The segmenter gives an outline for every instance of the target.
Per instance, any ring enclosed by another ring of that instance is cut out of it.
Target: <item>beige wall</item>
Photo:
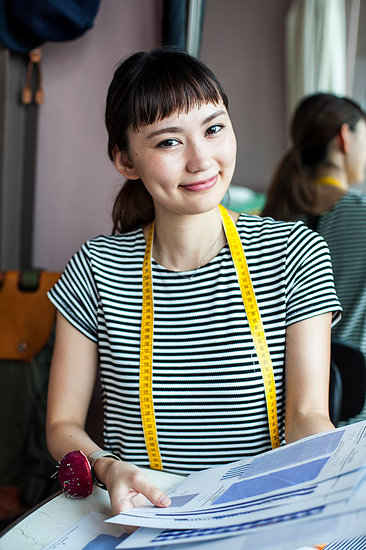
[[[106,91],[116,65],[120,59],[137,50],[151,49],[161,43],[161,0],[102,0],[93,28],[79,39],[63,43],[47,43],[44,47],[43,71],[46,102],[40,109],[36,185],[36,199],[33,265],[52,270],[62,270],[67,260],[87,238],[111,231],[110,213],[114,197],[121,183],[120,177],[107,157],[106,148],[107,135],[104,127],[103,113]]]
[[[202,60],[212,68],[222,82],[229,97],[231,116],[237,136],[238,144],[238,157],[233,182],[260,191],[266,190],[271,175],[286,145],[285,102],[285,54],[284,33],[285,15],[291,0],[259,0],[255,1],[243,0],[207,0],[201,55]]]

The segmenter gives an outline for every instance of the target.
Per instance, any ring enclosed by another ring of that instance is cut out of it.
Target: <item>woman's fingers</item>
[[[158,488],[154,485],[150,483],[142,472],[139,471],[135,474],[134,474],[131,486],[134,490],[143,495],[153,504],[159,507],[165,507],[170,505],[171,501],[169,497]]]
[[[164,507],[169,506],[171,502],[169,497],[157,487],[150,482],[139,468],[125,463],[117,462],[114,466],[114,470],[112,483],[108,484],[112,509],[113,513],[119,513],[134,507],[144,505],[148,501],[154,505],[160,507]]]

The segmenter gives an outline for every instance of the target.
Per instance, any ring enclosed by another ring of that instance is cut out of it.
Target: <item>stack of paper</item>
[[[278,550],[293,550],[301,546],[331,542],[351,537],[359,537],[360,545],[351,548],[366,550],[366,421],[364,421],[310,437],[258,456],[245,459],[192,474],[168,493],[173,502],[169,508],[157,508],[150,505],[129,510],[108,520],[113,523],[143,527],[121,543],[117,548],[163,548],[168,545],[176,545],[178,550],[190,548],[221,550],[228,544],[231,550],[263,549]],[[334,550],[340,550],[341,546],[333,544]]]

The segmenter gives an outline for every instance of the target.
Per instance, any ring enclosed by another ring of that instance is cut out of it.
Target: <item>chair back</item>
[[[340,421],[346,421],[358,415],[364,407],[366,391],[366,360],[361,350],[351,343],[340,340],[332,340],[331,347],[331,366],[329,403],[330,409],[330,415],[333,422],[336,426]]]

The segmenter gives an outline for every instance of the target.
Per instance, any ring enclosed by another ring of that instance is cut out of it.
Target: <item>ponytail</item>
[[[114,203],[112,214],[113,224],[113,229],[112,234],[114,235],[131,231],[150,223],[154,220],[155,215],[153,201],[151,196],[140,179],[138,180],[128,180],[123,186],[118,194]]]
[[[305,97],[300,102],[293,115],[290,126],[290,136],[293,149],[289,151],[277,169],[269,189],[267,202],[261,214],[271,216],[276,219],[293,220],[313,214],[316,198],[316,185],[315,181],[318,167],[327,167],[328,146],[332,139],[338,135],[343,124],[348,124],[353,132],[358,121],[365,118],[365,114],[359,105],[349,98],[337,96],[333,94],[319,92]]]
[[[262,216],[270,216],[277,220],[292,221],[302,216],[310,213],[315,199],[315,184],[308,180],[301,163],[299,154],[295,149],[291,149],[284,157],[277,168],[269,188],[266,203],[262,211]]]

